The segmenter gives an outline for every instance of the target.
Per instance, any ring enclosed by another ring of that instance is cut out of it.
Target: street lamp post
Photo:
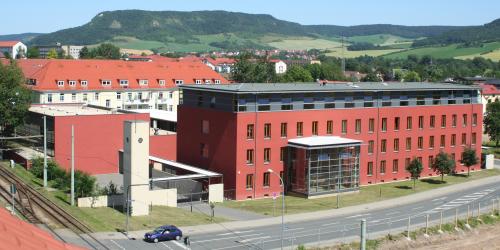
[[[282,186],[282,223],[281,240],[281,249],[283,249],[284,229],[284,220],[285,202],[285,197],[284,182],[280,175],[276,174],[272,169],[268,169],[268,172],[273,174],[277,176],[280,180],[280,182]]]

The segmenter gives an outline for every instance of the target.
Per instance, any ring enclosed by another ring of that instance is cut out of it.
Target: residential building
[[[62,45],[59,43],[57,43],[53,45],[37,45],[36,47],[38,48],[39,52],[39,57],[42,58],[47,58],[49,53],[51,50],[55,50],[58,54],[64,53]]]
[[[207,57],[209,58],[204,58],[203,57],[202,62],[208,66],[213,70],[219,73],[223,73],[227,74],[231,73],[232,68],[236,62],[236,60],[232,58],[215,58]]]
[[[483,107],[483,113],[485,113],[487,104],[492,102],[496,102],[500,101],[500,85],[488,84],[480,83],[482,84],[479,84],[481,88],[481,92]]]
[[[80,52],[84,46],[69,45],[65,45],[61,47],[64,52],[64,55],[67,56],[69,56],[74,59],[79,59],[80,57]]]
[[[271,63],[274,63],[275,69],[276,74],[282,74],[286,73],[287,69],[287,65],[284,61],[280,60],[270,60]]]
[[[26,57],[27,50],[27,46],[21,42],[19,41],[0,41],[0,51],[3,55],[7,54],[12,58],[17,59]]]
[[[265,180],[269,168],[283,177],[286,191],[301,194],[307,197],[326,195],[355,190],[361,185],[406,180],[411,177],[404,167],[415,157],[421,158],[425,167],[421,176],[426,177],[438,175],[430,167],[429,159],[442,151],[454,156],[458,172],[464,172],[468,169],[459,163],[460,156],[465,147],[473,147],[480,156],[481,140],[482,107],[478,86],[471,86],[440,83],[374,83],[297,84],[262,84],[200,85],[182,86],[183,97],[179,107],[177,133],[182,140],[177,141],[177,161],[211,170],[223,174],[225,187],[234,191],[235,195],[231,198],[241,199],[266,197],[281,192],[280,180],[272,174],[269,180]],[[480,167],[479,163],[470,169],[477,171]]]
[[[113,60],[62,60],[29,59],[17,61],[24,73],[29,86],[34,92],[33,103],[47,104],[52,103],[83,103],[111,108],[132,110],[133,109],[155,109],[176,112],[179,98],[178,86],[189,84],[228,84],[227,80],[200,62],[176,61],[155,61],[149,62]]]

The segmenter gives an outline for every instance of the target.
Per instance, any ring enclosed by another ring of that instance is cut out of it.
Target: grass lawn
[[[317,39],[305,37],[300,38],[287,38],[279,40],[274,41],[267,43],[270,46],[280,49],[289,50],[294,50],[292,49],[298,50],[321,49],[330,49],[337,48],[341,47],[341,43],[335,41],[323,39]]]
[[[418,180],[416,186],[416,191],[412,189],[413,185],[413,181],[406,181],[376,185],[365,186],[361,187],[359,193],[344,194],[340,196],[340,206],[344,207],[399,197],[437,188],[496,175],[500,175],[500,170],[496,169],[486,170],[476,172],[472,172],[470,178],[465,175],[445,176],[445,183],[440,183],[440,177],[435,177]],[[316,211],[321,210],[332,209],[337,207],[336,197],[331,197],[312,199],[305,199],[300,197],[286,196],[285,202],[286,204],[286,213],[291,214]],[[258,199],[260,200],[236,201],[228,201],[223,203],[224,206],[252,211],[258,213],[268,215],[273,215],[273,199]],[[276,212],[275,216],[280,216],[280,200],[276,200]]]
[[[431,55],[435,58],[452,58],[472,55],[486,53],[493,51],[500,48],[500,42],[494,42],[490,43],[485,43],[483,47],[478,47],[458,48],[458,44],[454,44],[446,46],[426,47],[407,50],[395,53],[388,54],[383,57],[392,59],[397,58],[407,58],[408,55],[416,55],[418,56]]]
[[[391,45],[401,43],[410,43],[415,39],[410,39],[397,36],[388,34],[374,34],[376,35],[355,36],[349,37],[346,39],[350,42],[362,42],[371,43],[371,44],[384,46],[385,45]]]
[[[347,58],[353,58],[366,55],[375,57],[380,56],[384,56],[382,55],[398,52],[403,50],[401,49],[389,49],[371,50],[351,51],[350,51],[345,48],[343,50],[344,52],[342,53],[342,48],[337,48],[333,49],[330,49],[330,52],[326,54],[327,56],[338,57],[342,57],[342,55],[346,57]]]
[[[100,208],[83,208],[73,207],[69,205],[69,195],[59,190],[49,191],[42,188],[42,180],[35,177],[21,166],[16,166],[14,172],[29,184],[37,188],[40,192],[77,218],[87,224],[95,231],[120,231],[125,229],[126,215],[121,212],[121,207],[116,206],[116,209],[106,207]],[[194,212],[192,213],[184,209],[159,206],[153,206],[150,216],[142,216],[130,217],[129,226],[130,230],[136,230],[151,229],[158,226],[166,224],[171,224],[179,226],[185,226],[212,223],[209,216],[202,213]],[[215,217],[213,222],[220,222],[225,221],[225,219]],[[4,161],[3,165],[8,165]]]
[[[468,59],[472,59],[475,57],[482,57],[486,59],[489,59],[493,61],[500,61],[500,49],[499,49],[486,53],[480,53],[464,56],[459,56],[454,58],[458,59],[462,59],[463,60]]]

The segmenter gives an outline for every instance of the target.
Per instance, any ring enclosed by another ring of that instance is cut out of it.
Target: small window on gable
[[[163,79],[159,79],[161,80],[158,80],[159,85],[161,86],[165,86],[165,80]]]
[[[69,86],[73,86],[72,87],[76,86],[76,81],[75,80],[72,80],[68,81]]]
[[[146,79],[140,79],[139,81],[139,85],[148,85],[148,80]]]
[[[203,82],[201,80],[197,79],[196,81],[195,79],[195,84],[200,84]]]
[[[215,80],[215,84],[220,84],[222,82],[219,80]]]
[[[109,80],[101,80],[101,84],[104,86],[111,86],[111,81]]]
[[[207,79],[205,80],[205,84],[211,84],[211,80]]]
[[[64,86],[65,81],[63,80],[58,80],[57,83],[58,86],[60,87]]]
[[[88,81],[86,80],[81,80],[80,82],[81,86],[87,86],[88,85]]]
[[[119,80],[120,86],[127,86],[129,83],[129,81],[125,79],[121,79]]]
[[[185,82],[182,80],[175,80],[175,84],[177,85],[181,85]]]

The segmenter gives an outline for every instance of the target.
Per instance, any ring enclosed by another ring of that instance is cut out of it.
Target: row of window
[[[135,95],[131,92],[127,92],[127,100],[133,100],[135,96],[135,98],[140,100],[149,99],[149,98],[151,94],[150,93],[145,95],[144,96],[142,92],[140,92]],[[164,92],[158,92],[158,99],[165,99],[165,97],[169,99],[173,99],[173,92],[167,92],[167,96],[165,96]],[[55,94],[49,93],[47,95],[47,102],[52,104],[53,100],[53,95]],[[82,96],[82,101],[88,101],[89,98],[88,93],[83,93]],[[65,99],[65,95],[67,94],[61,93],[59,95],[59,101],[63,102]],[[122,92],[117,92],[116,95],[116,99],[118,100],[122,100]],[[71,93],[71,99],[72,101],[76,101],[77,97],[77,93]],[[94,94],[94,100],[99,100],[99,93],[97,92],[95,93]]]
[[[388,144],[387,139],[382,139],[380,143],[380,153],[386,153]],[[405,150],[408,151],[412,150],[412,137],[405,137]],[[394,138],[393,143],[393,152],[399,152],[400,148],[400,138]],[[422,150],[424,147],[424,138],[425,137],[421,136],[417,138],[417,149]],[[429,150],[435,147],[435,136],[429,136],[428,145]],[[442,148],[446,147],[446,135],[440,135],[439,147]],[[450,140],[450,146],[453,147],[457,145],[457,135],[452,133]],[[374,141],[369,139],[368,144],[368,153],[371,154],[374,152]],[[461,137],[461,145],[463,146],[467,145],[467,134],[462,132]],[[475,145],[477,141],[477,135],[475,132],[471,134],[471,145]]]
[[[247,124],[247,139],[254,139],[255,124]],[[288,123],[281,123],[280,128],[280,137],[288,137]],[[264,138],[271,139],[271,123],[264,123]],[[333,120],[328,120],[326,123],[326,134],[330,135],[333,134]],[[354,128],[356,133],[362,133],[362,119],[356,119]],[[296,122],[296,136],[303,136],[303,122]],[[368,132],[373,133],[375,129],[375,119],[370,117],[368,125]],[[348,129],[348,120],[341,120],[341,133],[346,134]],[[311,131],[313,135],[318,135],[318,121],[312,121]],[[412,130],[413,119],[410,115],[406,119],[406,130]],[[382,118],[381,125],[381,132],[387,132],[387,118]],[[400,117],[394,117],[394,130],[397,131],[400,129]],[[418,129],[424,129],[424,116],[418,116]],[[429,121],[429,128],[435,128],[435,116],[431,114]],[[468,114],[462,114],[462,124],[465,128],[468,124]],[[452,127],[457,127],[457,114],[452,114]],[[441,115],[441,127],[446,129],[446,115]],[[477,114],[474,113],[472,117],[472,125],[477,127]]]
[[[378,170],[381,175],[383,175],[387,173],[387,161],[385,160],[381,160],[379,166],[379,170]],[[396,174],[400,171],[399,166],[399,159],[393,159],[392,162],[392,173]],[[374,172],[374,163],[371,161],[367,163],[367,176],[372,176]],[[434,161],[434,156],[430,155],[432,156],[428,156],[427,167],[430,170],[432,170],[432,165]],[[411,158],[405,158],[404,171],[407,172],[406,167],[410,164],[411,160]],[[454,162],[455,160],[455,154],[453,153],[451,154],[451,158]],[[418,162],[419,160],[423,165],[423,161],[422,157],[417,157]]]
[[[247,149],[246,154],[246,164],[250,165],[254,164],[254,149]],[[264,148],[263,153],[263,155],[264,163],[267,164],[271,162],[271,148]],[[281,147],[280,150],[280,161],[283,162],[285,158],[286,147]]]
[[[254,174],[247,174],[246,177],[246,182],[245,186],[247,190],[249,190],[253,189],[254,185]],[[270,174],[269,172],[265,172],[264,174],[263,172],[262,185],[264,187],[269,187],[270,185]],[[280,178],[283,179],[283,171],[280,171]],[[280,184],[281,186],[281,183]]]
[[[202,80],[200,79],[195,79],[195,84],[200,84],[204,81],[205,84],[211,84],[213,80],[207,79]],[[138,79],[138,84],[141,86],[145,86],[149,84],[149,80],[147,79]],[[125,79],[119,79],[119,85],[122,86],[128,86],[129,84],[129,80]],[[111,86],[112,82],[112,80],[100,80],[102,86]],[[69,87],[74,87],[76,86],[78,81],[76,80],[68,80],[67,82]],[[64,87],[67,81],[63,80],[57,80],[56,82],[58,87]],[[162,79],[158,79],[157,81],[159,86],[165,86],[166,82],[166,80]],[[88,86],[88,81],[86,80],[80,80],[80,86],[84,87]],[[180,85],[184,84],[184,80],[175,79],[174,82],[176,85]],[[217,79],[213,79],[214,84],[220,84],[221,80]]]

